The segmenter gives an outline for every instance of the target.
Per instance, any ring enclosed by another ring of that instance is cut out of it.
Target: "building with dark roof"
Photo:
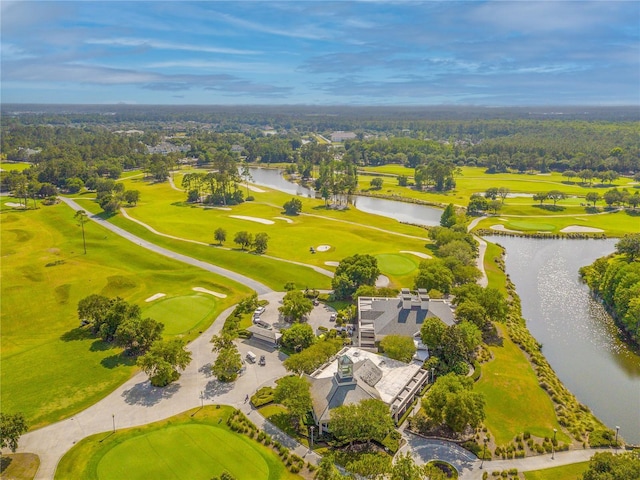
[[[330,361],[306,377],[311,384],[310,389],[313,417],[321,431],[328,431],[331,410],[342,405],[355,404],[367,399],[379,399],[388,405],[395,422],[405,413],[428,380],[428,372],[422,369],[420,363],[408,364],[353,347],[347,347],[342,350]]]
[[[419,332],[425,319],[429,317],[437,317],[450,326],[455,322],[452,308],[449,303],[443,300],[430,299],[425,289],[418,289],[417,294],[413,294],[407,289],[402,289],[400,296],[391,298],[383,297],[358,297],[358,345],[364,349],[376,349],[376,343],[389,334],[400,335],[413,337]]]

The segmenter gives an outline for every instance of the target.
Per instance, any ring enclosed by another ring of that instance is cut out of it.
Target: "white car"
[[[254,312],[254,316],[259,316],[266,310],[265,307],[261,306],[262,307],[258,307]]]

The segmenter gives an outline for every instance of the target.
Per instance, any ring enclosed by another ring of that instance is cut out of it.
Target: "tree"
[[[631,263],[638,257],[640,257],[640,234],[627,234],[618,241],[615,246],[617,253],[627,255]]]
[[[128,190],[124,192],[124,200],[130,205],[137,205],[138,202],[140,197],[140,192],[137,190]]]
[[[114,338],[116,344],[128,350],[131,355],[138,355],[147,351],[154,342],[161,339],[164,328],[164,324],[153,319],[149,318],[141,319],[138,317],[130,317],[121,322],[116,330]]]
[[[437,349],[442,343],[447,327],[445,323],[439,317],[426,317],[420,331],[423,344],[427,346],[431,350]]]
[[[415,354],[416,348],[412,337],[399,335],[387,335],[381,340],[380,345],[386,355],[390,358],[404,362],[409,363]]]
[[[434,289],[447,294],[450,292],[454,279],[451,271],[441,260],[426,260],[419,263],[419,270],[414,280],[414,289],[423,288],[430,290]]]
[[[631,452],[616,454],[615,455],[609,452],[600,452],[595,454],[591,457],[587,471],[583,472],[582,480],[623,480],[635,478],[640,478],[640,460],[635,453]]]
[[[510,189],[506,187],[499,187],[497,192],[499,197],[500,197],[503,204],[506,198],[509,194],[510,193]]]
[[[313,304],[311,300],[305,297],[301,291],[297,291],[293,290],[286,293],[284,297],[282,306],[278,309],[284,316],[289,318],[294,321],[298,321],[313,310]]]
[[[455,316],[458,321],[463,322],[470,322],[474,324],[479,328],[483,330],[489,325],[487,313],[483,306],[474,300],[466,300],[460,303],[459,303],[455,310]]]
[[[84,298],[79,301],[77,310],[80,321],[84,324],[89,324],[94,334],[98,332],[100,325],[110,306],[111,301],[108,297],[96,294],[92,294]]]
[[[27,432],[28,428],[28,425],[22,413],[8,414],[0,413],[0,449],[8,448],[14,453],[17,449],[20,436]]]
[[[119,297],[114,298],[116,299],[111,300],[108,309],[98,325],[96,325],[98,335],[105,341],[113,341],[115,338],[116,332],[119,326],[124,322],[130,319],[136,319],[141,317],[141,311],[139,306],[130,304]]]
[[[485,198],[492,200],[497,200],[496,199],[498,195],[498,188],[496,187],[491,187],[486,190],[484,194]]]
[[[317,480],[350,480],[353,478],[349,475],[342,475],[336,466],[334,462],[333,455],[329,454],[323,456],[319,463],[315,478]]]
[[[267,233],[261,232],[256,234],[253,244],[254,249],[256,253],[261,254],[267,250],[269,237]]]
[[[383,480],[388,472],[391,470],[391,460],[389,456],[378,453],[363,453],[355,460],[351,461],[346,464],[346,469],[350,472],[357,474],[360,477],[373,480]]]
[[[543,193],[537,193],[532,196],[534,201],[539,201],[540,203],[541,206],[546,199],[547,201],[547,194]]]
[[[408,183],[408,177],[405,175],[398,175],[397,179],[398,183],[399,186],[406,187]]]
[[[362,285],[374,285],[376,280],[380,274],[376,258],[367,254],[361,255],[356,253],[356,255],[342,259],[337,267],[334,278],[332,280],[332,286],[335,298],[348,298]]]
[[[283,206],[286,215],[297,215],[301,212],[302,208],[302,201],[296,198],[292,198],[292,199],[286,202]]]
[[[275,389],[274,396],[274,401],[287,407],[296,427],[299,423],[299,420],[306,415],[312,406],[312,402],[310,392],[310,384],[304,377],[296,376],[288,376],[279,380]]]
[[[503,202],[499,200],[492,200],[488,202],[488,206],[490,210],[493,210],[494,214],[498,214],[496,213],[502,208]]]
[[[166,341],[156,341],[145,355],[138,358],[137,364],[150,378],[151,384],[157,387],[163,387],[176,380],[181,376],[177,369],[184,370],[191,361],[191,352],[185,350],[185,341],[180,338],[176,338]]]
[[[85,210],[79,210],[75,213],[74,217],[78,222],[78,223],[81,227],[83,240],[84,254],[86,254],[86,242],[85,235],[84,224],[89,221],[87,214]]]
[[[370,182],[370,188],[373,190],[379,190],[382,188],[383,184],[383,179],[380,177],[374,177]]]
[[[460,333],[465,347],[467,351],[470,357],[476,349],[482,342],[482,333],[476,324],[467,321],[463,321],[455,326]]]
[[[312,345],[316,339],[313,329],[309,324],[303,323],[295,323],[290,328],[283,330],[281,341],[284,346],[290,349],[305,349]]]
[[[231,343],[229,345],[219,350],[215,361],[211,368],[212,372],[220,382],[232,382],[237,378],[238,374],[242,367],[242,361],[241,356],[235,344]]]
[[[563,176],[567,178],[569,182],[572,178],[577,177],[578,174],[573,170],[566,170],[563,172]]]
[[[422,480],[425,476],[425,468],[416,464],[410,452],[407,452],[403,454],[399,454],[391,469],[389,480]]]
[[[561,200],[567,198],[566,194],[558,190],[553,190],[548,192],[546,196],[553,201],[554,205],[555,206],[559,200]]]
[[[244,250],[250,246],[253,242],[253,238],[252,234],[246,231],[240,231],[235,234],[234,238],[234,242],[242,247],[242,250]]]
[[[388,405],[377,399],[366,399],[357,404],[346,404],[330,410],[330,415],[329,428],[331,432],[338,441],[352,444],[355,442],[365,442],[369,443],[372,440],[382,441],[386,436],[394,427],[393,421],[390,414]]]
[[[477,427],[484,418],[484,400],[482,395],[473,391],[473,380],[467,377],[463,377],[452,373],[439,377],[433,385],[422,403],[425,413],[438,423],[444,423],[457,432],[462,432],[467,425]]]
[[[470,214],[474,214],[482,212],[488,210],[488,203],[486,199],[482,196],[478,194],[472,194],[468,205],[467,210]]]
[[[593,203],[594,208],[595,206],[597,201],[600,200],[600,196],[598,192],[590,192],[585,195],[585,201]]]
[[[441,216],[440,220],[440,224],[442,227],[449,228],[456,224],[456,211],[454,205],[450,202],[444,210]]]
[[[214,237],[217,242],[221,245],[226,241],[226,230],[221,227],[218,227],[214,232]]]
[[[242,164],[242,166],[240,174],[241,178],[245,181],[247,190],[247,198],[249,195],[249,182],[254,180],[251,174],[249,165],[245,160]]]

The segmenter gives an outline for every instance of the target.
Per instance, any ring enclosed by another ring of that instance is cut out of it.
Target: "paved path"
[[[246,286],[254,290],[260,295],[273,291],[269,287],[248,277],[226,269],[167,249],[154,244],[134,235],[123,229],[95,215],[89,215],[89,218],[105,228],[142,247],[159,254],[187,264],[192,265],[228,278]],[[65,203],[75,210],[83,210],[83,208],[73,200],[65,197],[58,197]]]
[[[52,480],[58,461],[75,443],[90,435],[112,431],[114,423],[116,429],[138,426],[161,420],[204,404],[226,404],[240,409],[247,414],[251,421],[302,457],[317,463],[319,458],[315,453],[307,454],[308,449],[283,433],[267,421],[245,401],[246,395],[251,395],[262,386],[275,384],[275,380],[287,374],[282,364],[285,355],[265,344],[249,340],[236,342],[243,359],[249,350],[266,357],[266,366],[247,363],[245,372],[232,384],[218,382],[212,375],[210,368],[215,358],[210,341],[211,337],[219,332],[234,307],[230,307],[221,314],[207,330],[187,347],[192,353],[192,361],[178,381],[164,388],[157,388],[150,385],[146,374],[139,372],[109,395],[97,403],[68,419],[28,433],[21,437],[18,451],[38,454],[41,464],[35,479]]]
[[[488,287],[488,278],[484,266],[484,260],[487,247],[487,242],[477,235],[472,235],[479,244],[479,251],[478,256],[476,260],[476,265],[482,274],[482,276],[477,282],[480,286],[484,287]]]

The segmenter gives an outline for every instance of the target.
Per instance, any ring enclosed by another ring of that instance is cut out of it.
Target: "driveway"
[[[459,473],[472,468],[479,461],[475,455],[452,442],[430,439],[415,435],[405,430],[404,435],[407,442],[399,451],[399,453],[411,452],[412,455],[417,464],[425,464],[433,460],[441,460],[451,464],[457,469]]]

